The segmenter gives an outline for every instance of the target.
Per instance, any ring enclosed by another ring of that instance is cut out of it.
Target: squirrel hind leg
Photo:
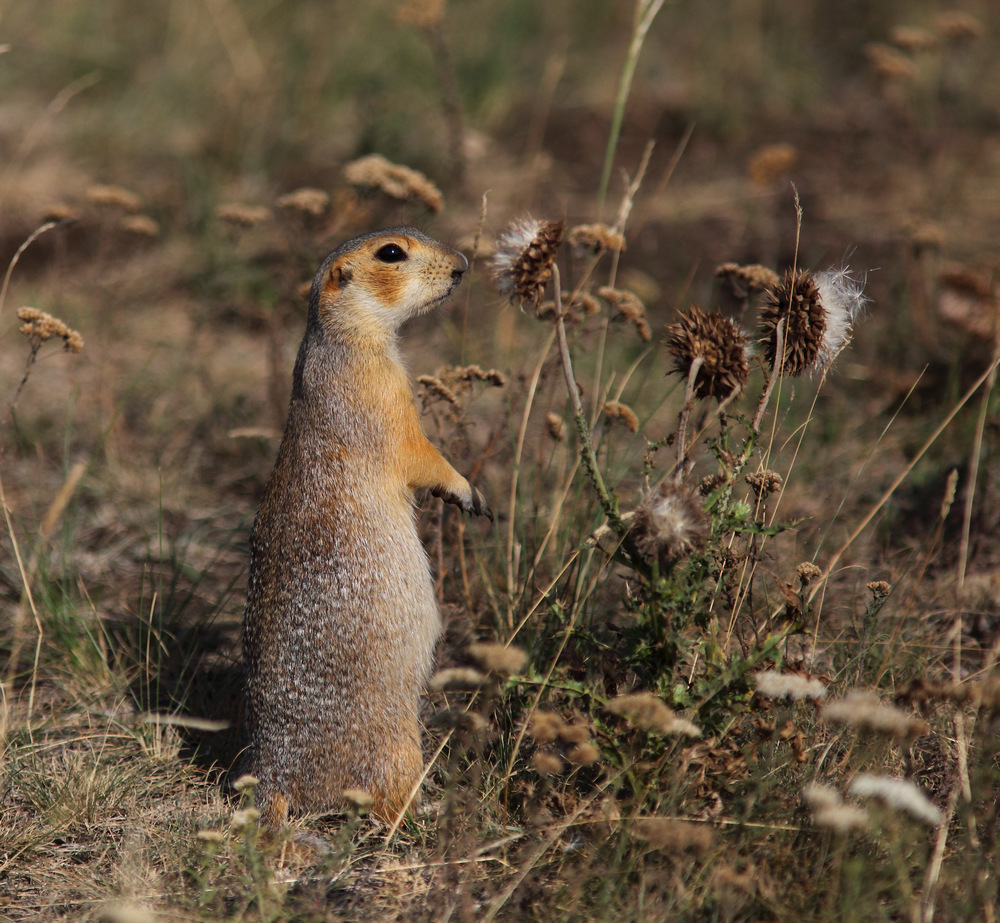
[[[390,823],[394,823],[402,812],[412,813],[419,800],[419,788],[424,772],[423,758],[418,744],[415,740],[410,746],[402,746],[396,754],[391,766],[384,779],[377,785],[373,786],[372,795],[374,799],[372,810],[375,815]]]
[[[288,798],[283,793],[274,793],[260,805],[261,814],[260,819],[261,826],[276,831],[285,827],[288,822],[290,803]]]

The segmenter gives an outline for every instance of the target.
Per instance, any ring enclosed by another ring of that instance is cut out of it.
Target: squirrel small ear
[[[329,287],[339,291],[345,287],[351,280],[352,274],[349,268],[338,263],[331,270],[329,276]]]

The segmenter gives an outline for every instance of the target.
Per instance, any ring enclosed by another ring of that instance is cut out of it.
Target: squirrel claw
[[[472,486],[472,512],[478,515],[485,515],[491,523],[494,522],[494,514],[486,502],[484,497],[480,491]]]
[[[465,497],[443,490],[435,489],[430,492],[434,495],[447,502],[457,506],[465,512],[477,515],[485,515],[490,522],[494,522],[494,515],[481,492],[469,484],[469,494]]]

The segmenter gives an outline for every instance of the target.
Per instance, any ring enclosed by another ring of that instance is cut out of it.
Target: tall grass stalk
[[[596,212],[598,216],[602,215],[621,131],[626,106],[633,77],[643,45],[654,20],[665,0],[637,0],[634,16],[633,29],[631,39],[621,75],[610,127],[597,197]]]

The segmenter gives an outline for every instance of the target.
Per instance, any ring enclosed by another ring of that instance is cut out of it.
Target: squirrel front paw
[[[455,505],[467,513],[486,516],[490,522],[494,522],[494,516],[483,495],[478,489],[466,482],[467,493],[456,493],[444,487],[433,489],[432,494],[447,502]]]

